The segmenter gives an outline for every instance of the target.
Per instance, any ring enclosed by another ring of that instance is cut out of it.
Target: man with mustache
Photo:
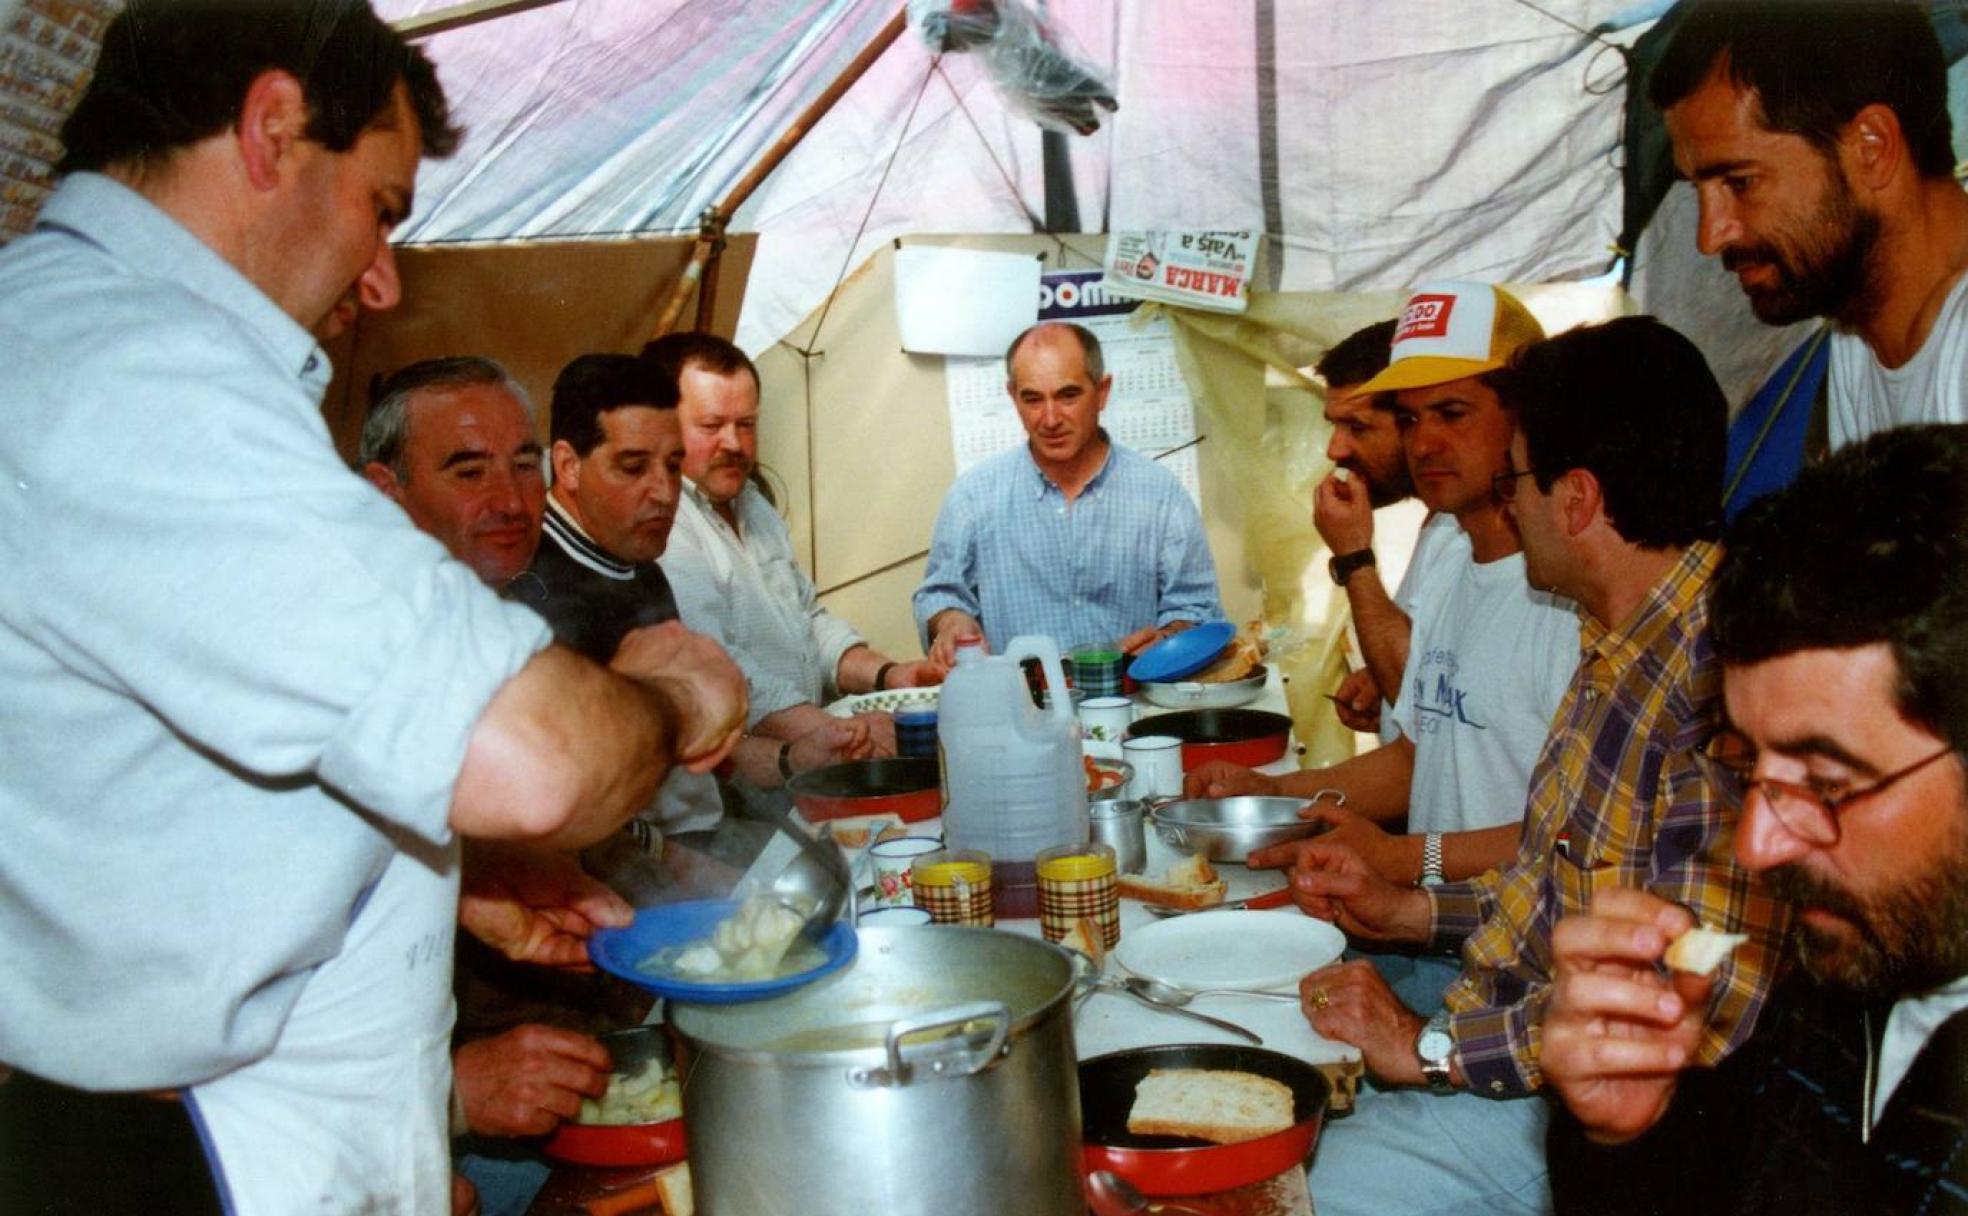
[[[1351,729],[1371,732],[1381,727],[1384,689],[1398,689],[1407,658],[1412,609],[1423,573],[1433,565],[1433,551],[1457,532],[1453,518],[1435,514],[1424,525],[1399,588],[1390,598],[1377,572],[1373,545],[1373,510],[1410,498],[1414,491],[1390,398],[1364,391],[1365,383],[1386,368],[1396,323],[1390,319],[1357,330],[1323,354],[1313,369],[1326,384],[1324,419],[1333,428],[1325,454],[1336,468],[1315,490],[1313,524],[1330,551],[1329,574],[1346,592],[1363,665],[1347,675],[1333,694],[1338,716]],[[1392,725],[1381,731],[1382,742],[1392,741]]]
[[[1577,621],[1570,604],[1526,585],[1520,543],[1494,494],[1493,478],[1506,469],[1515,415],[1494,388],[1494,376],[1518,351],[1543,338],[1537,321],[1514,296],[1489,284],[1446,282],[1421,286],[1407,300],[1392,339],[1390,364],[1361,387],[1360,393],[1389,396],[1415,492],[1445,523],[1423,556],[1428,568],[1413,607],[1412,637],[1393,715],[1399,733],[1386,745],[1333,766],[1274,776],[1219,761],[1200,766],[1184,778],[1187,796],[1211,798],[1247,794],[1311,797],[1324,788],[1343,792],[1344,806],[1321,804],[1312,813],[1333,826],[1323,840],[1349,846],[1383,877],[1403,884],[1468,878],[1512,859],[1532,769],[1577,658]],[[1414,970],[1432,975],[1431,986],[1403,993],[1423,1003],[1436,996],[1456,970],[1447,960],[1421,959]]]
[[[1335,919],[1351,939],[1459,948],[1463,968],[1436,1011],[1406,1007],[1370,963],[1346,960],[1306,976],[1300,985],[1308,1017],[1320,1034],[1358,1045],[1378,1089],[1363,1093],[1354,1117],[1323,1138],[1310,1177],[1321,1213],[1541,1212],[1547,1207],[1540,1037],[1552,982],[1550,929],[1562,914],[1583,910],[1592,892],[1632,886],[1696,909],[1711,923],[1752,937],[1718,976],[1704,1029],[1689,1050],[1710,1064],[1743,1042],[1768,987],[1784,918],[1744,871],[1710,855],[1737,822],[1737,786],[1704,752],[1722,725],[1721,673],[1708,630],[1709,590],[1717,562],[1726,401],[1694,345],[1651,318],[1631,317],[1568,332],[1520,351],[1495,381],[1517,421],[1508,462],[1492,483],[1523,543],[1522,578],[1573,597],[1575,672],[1548,724],[1523,807],[1521,841],[1508,865],[1468,881],[1417,889],[1376,876],[1353,851],[1313,838],[1267,852],[1294,854],[1294,898],[1309,913]]]
[[[673,542],[663,563],[688,618],[716,622],[722,640],[748,675],[754,732],[785,739],[800,738],[832,721],[819,706],[832,696],[940,684],[947,667],[931,660],[894,660],[868,645],[851,626],[821,605],[813,582],[797,563],[786,524],[755,484],[760,384],[755,366],[736,345],[709,333],[676,333],[647,343],[641,357],[675,386],[681,430],[683,487]],[[875,755],[894,754],[894,723],[887,713],[866,713],[855,718],[868,730]]]
[[[1679,173],[1693,183],[1700,203],[1699,247],[1735,272],[1759,319],[1778,326],[1822,315],[1832,323],[1827,434],[1833,449],[1891,425],[1968,419],[1968,204],[1953,171],[1945,61],[1924,4],[1728,3],[1712,0],[1691,6],[1648,82],[1650,99],[1664,113]]]
[[[527,570],[509,584],[507,594],[544,614],[560,642],[587,656],[605,658],[633,631],[648,624],[680,620],[722,643],[716,606],[683,614],[661,565],[678,512],[684,464],[676,386],[655,364],[626,354],[587,354],[573,359],[555,380],[550,426],[554,482],[547,496],[541,543]],[[869,750],[868,726],[819,715],[791,738],[744,735],[731,752],[736,773],[758,787],[776,787],[797,773]],[[670,776],[643,822],[672,835],[711,831],[722,817],[722,796],[710,774],[678,771]]]
[[[932,659],[951,664],[959,638],[981,637],[996,651],[1021,634],[1051,637],[1064,650],[1083,644],[1118,645],[1125,654],[1138,652],[1178,629],[1222,616],[1214,566],[1199,512],[1172,474],[1137,452],[1111,442],[1099,420],[1112,388],[1097,337],[1081,326],[1049,321],[1029,328],[1013,340],[1006,354],[1007,387],[1029,440],[1026,445],[983,461],[953,484],[938,514],[925,575],[914,595],[914,613]]]
[[[1968,803],[1968,495],[1968,426],[1893,429],[1843,449],[1737,519],[1719,578],[1714,610],[1729,715],[1741,737],[1727,753],[1748,787],[1734,855],[1792,907],[1798,969],[1776,988],[1748,1044],[1713,1073],[1694,1067],[1692,1046],[1705,1031],[1710,982],[1659,967],[1664,948],[1696,924],[1688,909],[1634,891],[1602,894],[1588,915],[1563,921],[1553,938],[1557,979],[1544,1033],[1543,1069],[1572,1114],[1555,1122],[1550,1146],[1554,1191],[1563,1209],[1580,1212],[1895,1213],[1968,1211]]]

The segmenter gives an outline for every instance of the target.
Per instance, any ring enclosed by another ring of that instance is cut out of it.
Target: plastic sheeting
[[[1256,227],[1270,235],[1270,285],[1290,290],[1399,289],[1425,277],[1571,279],[1604,270],[1619,217],[1619,59],[1581,31],[1619,27],[1649,6],[1578,0],[1259,0],[1238,7],[1165,0],[1048,0],[1043,11],[1071,55],[1109,68],[1121,107],[1093,137],[1067,141],[1080,210],[1089,228]],[[425,167],[407,240],[420,242],[688,230],[901,5],[897,0],[570,0],[433,37],[428,46],[471,134],[457,158]],[[779,339],[873,249],[904,233],[1033,231],[1045,192],[1038,126],[1007,108],[974,60],[933,54],[914,31],[897,41],[739,212],[733,227],[762,234],[738,339],[754,352]],[[437,0],[379,0],[391,17],[443,7]]]

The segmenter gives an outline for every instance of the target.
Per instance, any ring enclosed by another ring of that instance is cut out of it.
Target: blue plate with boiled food
[[[675,1000],[701,1004],[732,1004],[767,998],[804,985],[845,967],[857,953],[857,938],[853,927],[844,921],[833,924],[819,942],[796,941],[793,950],[818,948],[822,961],[804,969],[759,980],[705,981],[688,979],[656,966],[654,960],[666,950],[680,950],[710,938],[717,925],[733,916],[742,905],[736,900],[698,900],[658,906],[639,911],[631,925],[617,929],[603,928],[589,940],[589,954],[598,968],[654,994]]]
[[[1128,676],[1137,682],[1167,682],[1181,679],[1202,669],[1217,658],[1234,637],[1235,627],[1227,621],[1205,623],[1173,634],[1140,653],[1128,669]]]

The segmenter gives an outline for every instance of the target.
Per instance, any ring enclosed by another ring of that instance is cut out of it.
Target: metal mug
[[[1141,874],[1146,868],[1145,824],[1147,804],[1141,800],[1122,799],[1089,803],[1089,820],[1091,840],[1107,846],[1114,851],[1119,872],[1131,874]]]

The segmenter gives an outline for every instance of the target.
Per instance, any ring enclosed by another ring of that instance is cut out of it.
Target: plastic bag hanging
[[[1006,103],[1046,127],[1082,135],[1092,135],[1100,126],[1100,110],[1115,111],[1119,106],[1111,88],[1092,67],[1061,50],[1042,19],[1024,0],[909,0],[911,19],[935,53],[971,53],[978,57]]]

